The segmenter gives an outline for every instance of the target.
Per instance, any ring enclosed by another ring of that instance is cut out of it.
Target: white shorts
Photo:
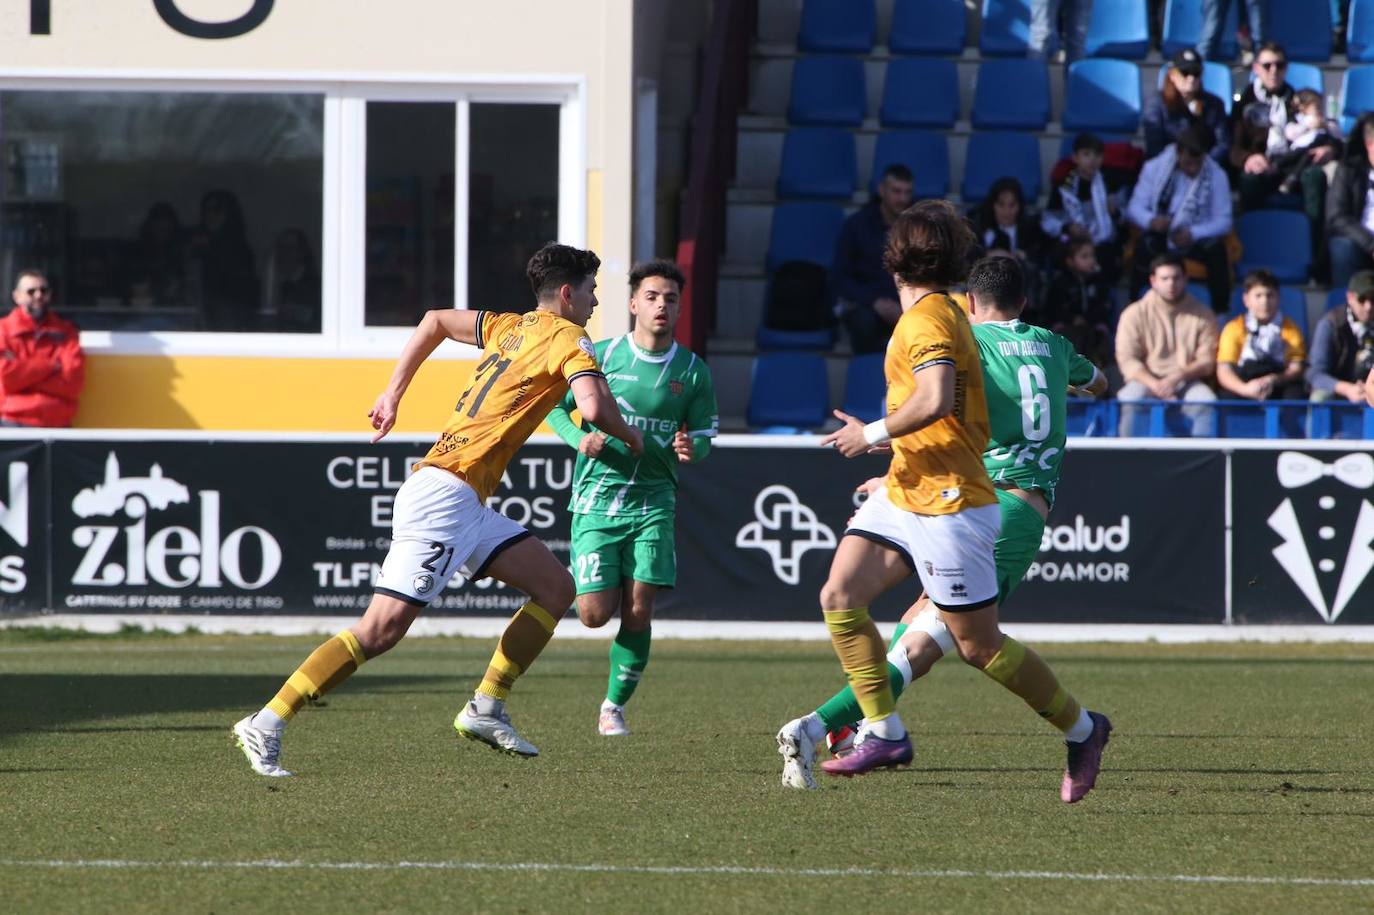
[[[532,534],[505,516],[486,507],[468,482],[440,468],[425,466],[408,478],[398,491],[393,504],[393,537],[374,590],[422,607],[442,591],[449,580],[460,571],[470,579],[484,578],[487,567],[502,551]]]
[[[1000,508],[996,503],[945,515],[923,515],[901,509],[892,503],[885,488],[880,488],[859,507],[845,534],[859,536],[896,551],[919,576],[926,593],[937,607],[951,611],[967,611],[980,609],[995,602],[998,594],[994,548],[1000,529]]]

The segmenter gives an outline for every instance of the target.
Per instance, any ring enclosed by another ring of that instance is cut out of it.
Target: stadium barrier
[[[372,445],[360,436],[273,436],[266,434],[51,432],[38,439],[8,429],[0,438],[0,613],[354,615],[364,607],[388,542],[393,494],[433,439],[410,437]],[[1368,442],[1274,442],[1259,440],[1072,440],[1064,460],[1064,480],[1037,559],[1004,614],[1009,621],[1042,623],[1374,624],[1374,460]],[[705,464],[683,470],[678,527],[679,586],[659,600],[662,619],[712,621],[812,621],[833,548],[856,504],[853,487],[886,466],[877,456],[845,461],[810,437],[724,436]],[[492,505],[536,533],[566,562],[574,452],[543,436],[518,452]],[[505,617],[521,602],[520,595],[491,581],[455,581],[427,611],[432,615]],[[914,580],[880,600],[875,615],[893,620],[918,591]]]

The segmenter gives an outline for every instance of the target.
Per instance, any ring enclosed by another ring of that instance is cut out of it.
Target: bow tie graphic
[[[1364,489],[1374,487],[1374,456],[1364,453],[1347,455],[1330,464],[1298,452],[1284,452],[1279,455],[1277,474],[1280,485],[1286,489],[1296,489],[1314,482],[1325,476],[1333,476],[1341,482],[1353,488]]]

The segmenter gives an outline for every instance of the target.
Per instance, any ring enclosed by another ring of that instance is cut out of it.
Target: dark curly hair
[[[686,278],[675,262],[665,259],[656,259],[633,266],[629,276],[631,295],[638,291],[640,284],[646,279],[653,277],[661,278],[676,283],[680,292],[685,288]]]
[[[904,286],[945,289],[963,280],[967,274],[969,257],[975,245],[975,237],[967,222],[948,201],[941,199],[919,201],[899,215],[891,227],[883,260],[884,267]]]
[[[546,301],[554,297],[564,284],[579,285],[588,277],[595,275],[601,263],[599,257],[593,252],[551,242],[539,249],[530,259],[527,265],[527,276],[537,300]]]

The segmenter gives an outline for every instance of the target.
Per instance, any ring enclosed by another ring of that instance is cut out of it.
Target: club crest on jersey
[[[578,339],[578,345],[580,349],[590,357],[595,358],[595,350],[594,345],[588,337],[584,336]]]
[[[681,396],[685,387],[683,382],[679,380],[671,380],[668,386],[670,394],[675,397]]]

